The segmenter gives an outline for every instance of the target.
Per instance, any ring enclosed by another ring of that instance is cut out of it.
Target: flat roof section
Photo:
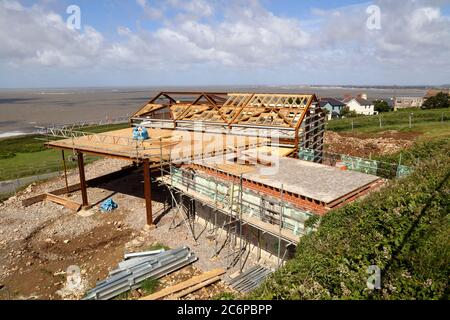
[[[140,142],[132,139],[132,133],[133,127],[124,129],[95,134],[83,133],[73,133],[78,135],[72,138],[48,142],[49,147],[69,150],[73,150],[81,152],[133,160],[138,159],[149,159],[152,163],[160,162],[161,158],[165,161],[171,160],[172,162],[190,160],[233,152],[237,149],[245,149],[257,147],[267,144],[268,139],[255,137],[243,136],[236,136],[179,130],[159,129],[147,129],[151,139]]]
[[[316,200],[323,202],[327,204],[337,200],[380,179],[376,176],[353,171],[343,170],[337,168],[311,162],[285,157],[279,158],[279,166],[274,175],[261,174],[260,168],[268,168],[260,164],[250,165],[245,165],[245,167],[253,168],[253,170],[241,171],[244,178],[259,183],[279,189],[283,188],[284,190]],[[223,163],[223,157],[216,157],[193,162],[197,164],[213,168],[220,169],[224,165],[230,166],[233,162],[228,160],[227,163]]]

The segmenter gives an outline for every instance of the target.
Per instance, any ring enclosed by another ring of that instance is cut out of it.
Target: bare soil
[[[409,132],[387,131],[377,134],[367,134],[346,132],[342,133],[327,131],[325,135],[325,141],[326,151],[332,153],[345,154],[358,157],[368,158],[372,156],[390,154],[395,153],[403,149],[410,147],[421,134],[417,132]]]
[[[153,207],[156,229],[152,230],[146,225],[145,202],[143,198],[143,180],[140,173],[135,173],[88,190],[89,201],[93,206],[91,210],[77,213],[51,202],[40,202],[24,209],[21,200],[60,188],[64,186],[64,179],[59,177],[39,185],[33,185],[0,205],[0,299],[80,299],[85,291],[95,286],[96,282],[104,279],[108,274],[123,258],[124,253],[144,251],[156,243],[162,244],[172,248],[187,245],[193,250],[199,259],[195,264],[182,269],[160,280],[161,288],[183,281],[192,276],[216,268],[223,267],[225,259],[211,258],[214,248],[214,242],[207,239],[207,232],[203,232],[198,241],[194,241],[187,226],[180,215],[175,217],[175,211],[163,205],[164,192],[153,185]],[[129,163],[118,160],[103,159],[85,167],[88,179],[120,169]],[[85,288],[80,292],[66,292],[67,279],[66,270],[70,266],[79,266]],[[230,291],[222,281],[184,297],[187,299],[209,299],[222,291]],[[110,197],[120,206],[111,213],[102,213],[99,209],[100,202]],[[69,172],[69,184],[78,183],[77,170]],[[74,192],[68,196],[75,201],[81,202],[81,192]],[[130,298],[137,298],[143,294],[139,289]],[[196,231],[206,227],[200,223],[196,223]],[[236,273],[236,268],[231,268],[227,274]],[[169,228],[175,218],[176,228]],[[250,258],[247,264],[250,268],[254,262]]]

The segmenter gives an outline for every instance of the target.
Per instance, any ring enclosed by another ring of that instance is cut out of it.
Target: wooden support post
[[[67,193],[69,193],[69,188],[67,174],[67,168],[66,163],[64,150],[60,150],[62,151],[62,158],[64,171],[65,183]]]
[[[153,226],[152,206],[151,185],[151,178],[150,174],[149,161],[148,159],[144,159],[143,162],[144,184],[144,192],[146,207],[146,211],[147,223],[149,226]]]
[[[82,195],[82,205],[83,207],[87,207],[89,206],[87,192],[87,188],[85,176],[84,165],[84,160],[83,153],[78,152],[77,154],[78,160],[79,173],[80,181],[80,187]]]

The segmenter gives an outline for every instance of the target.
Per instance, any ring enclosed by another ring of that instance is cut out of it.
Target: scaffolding
[[[209,232],[215,241],[213,257],[226,250],[227,269],[239,264],[240,271],[251,243],[245,236],[245,228],[257,229],[259,254],[261,234],[268,234],[277,239],[276,253],[279,265],[283,263],[289,247],[297,244],[300,236],[307,230],[297,230],[299,225],[304,223],[286,215],[289,205],[284,199],[283,186],[279,195],[262,196],[262,203],[254,203],[247,198],[242,176],[229,175],[226,181],[211,176],[207,178],[213,185],[203,185],[191,177],[196,175],[190,168],[186,169],[182,164],[191,163],[195,160],[236,153],[261,146],[272,146],[288,148],[291,156],[298,157],[301,150],[314,150],[311,161],[320,162],[323,155],[323,140],[325,116],[319,106],[315,95],[297,94],[194,92],[161,92],[137,111],[129,120],[130,125],[146,127],[151,131],[149,140],[139,141],[132,139],[129,130],[124,129],[97,134],[84,132],[77,126],[41,128],[40,132],[47,137],[47,146],[63,150],[72,150],[78,159],[84,207],[88,205],[84,174],[83,153],[130,160],[143,167],[147,217],[147,223],[152,224],[150,171],[160,171],[160,177],[155,181],[167,188],[173,209],[171,229],[180,225],[175,222],[179,217],[197,242],[195,205],[196,201],[212,209],[214,217],[206,223],[213,225]],[[198,133],[216,137],[238,136],[244,140],[227,145],[227,141],[214,143],[218,150],[206,151],[209,141],[197,141]],[[175,155],[173,148],[193,147],[189,154]],[[188,139],[180,138],[180,132],[188,132]],[[227,219],[219,222],[218,213]]]
[[[80,147],[76,142],[78,138],[106,143],[116,146],[136,148],[136,156],[130,154],[129,159],[143,164],[145,178],[150,178],[150,171],[145,172],[150,167],[161,174],[158,178],[154,177],[157,183],[167,188],[173,212],[170,228],[174,228],[184,224],[196,242],[200,238],[195,229],[197,215],[195,211],[194,200],[212,210],[212,215],[209,220],[205,219],[207,226],[212,225],[208,233],[214,240],[214,249],[212,257],[225,253],[225,267],[229,269],[239,264],[239,270],[242,271],[246,257],[250,252],[249,248],[252,243],[248,238],[245,229],[250,227],[258,233],[257,239],[258,257],[261,258],[261,234],[268,234],[277,240],[277,245],[275,254],[279,265],[283,264],[289,252],[288,248],[297,245],[300,237],[308,231],[304,227],[297,235],[291,222],[294,218],[286,216],[285,211],[292,208],[282,185],[278,195],[262,196],[262,203],[254,203],[244,196],[246,188],[243,183],[243,175],[228,174],[225,180],[206,173],[209,184],[204,184],[193,179],[196,174],[193,157],[178,158],[174,159],[163,137],[150,139],[152,143],[150,147],[143,142],[120,136],[116,136],[112,133],[98,134],[93,134],[72,130],[52,128],[41,131],[48,137],[64,138],[73,143],[72,148],[78,155],[78,160],[82,162],[79,151]],[[314,143],[314,136],[319,135],[322,127],[321,119],[314,119],[313,115],[305,124],[304,131],[310,133],[315,133],[308,142],[320,145],[322,139],[318,138]],[[248,145],[237,148],[233,147],[222,150],[224,154],[228,152],[237,153],[237,149],[247,149]],[[324,153],[318,154],[316,149],[308,149],[304,148],[311,151],[315,158],[319,157],[323,159]],[[223,221],[218,221],[218,213],[227,218]],[[151,161],[143,156],[151,151]],[[206,158],[210,158],[211,154],[201,154]],[[176,223],[177,218],[183,219],[180,223]],[[304,225],[305,221],[295,221]],[[96,148],[92,148],[91,152],[96,152]],[[87,198],[82,201],[87,202]]]
[[[242,181],[242,173],[239,178],[229,173],[226,181],[208,174],[208,180],[213,183],[213,188],[192,180],[192,168],[185,169],[182,165],[194,162],[195,158],[190,156],[174,159],[163,136],[158,139],[150,139],[151,147],[142,142],[123,136],[116,136],[112,133],[104,133],[98,134],[58,128],[47,128],[41,133],[54,138],[64,138],[72,142],[73,153],[78,153],[79,146],[76,139],[81,138],[86,140],[135,149],[136,153],[128,158],[139,163],[146,154],[151,151],[151,161],[146,160],[153,170],[160,169],[160,178],[156,180],[168,189],[172,205],[175,209],[171,227],[176,227],[175,221],[177,217],[181,217],[195,241],[199,240],[195,228],[195,213],[193,207],[184,203],[183,198],[197,200],[204,205],[209,206],[215,214],[214,218],[207,222],[213,225],[211,233],[215,240],[214,256],[226,248],[228,260],[227,267],[234,265],[241,260],[249,244],[242,235],[246,225],[251,226],[264,234],[268,233],[278,239],[277,254],[280,265],[284,260],[288,250],[282,250],[282,242],[288,246],[296,245],[301,234],[305,234],[306,230],[300,230],[300,235],[295,233],[294,226],[289,222],[293,218],[288,218],[283,214],[290,205],[284,200],[283,185],[278,196],[272,196],[271,200],[264,203],[253,203],[244,197],[244,187]],[[322,118],[312,115],[305,119],[305,124],[302,128],[302,132],[309,133],[310,140],[302,142],[301,146],[321,146],[323,140],[320,136],[323,125]],[[304,148],[299,154],[303,151],[309,151],[312,156],[310,161],[324,160],[326,154],[318,149],[310,149]],[[222,224],[217,223],[217,212],[225,214],[228,220]],[[236,153],[237,149],[233,147],[222,150],[224,155],[228,152]],[[225,231],[225,240],[222,245],[219,240]],[[224,183],[229,185],[229,192],[224,192]],[[205,158],[209,158],[211,154],[201,154]],[[295,221],[301,225],[306,221]],[[204,196],[205,193],[210,194],[209,198]]]
[[[283,200],[283,192],[282,190],[279,199],[273,199],[269,201],[276,204],[282,210],[274,210],[260,204],[250,202],[243,197],[244,191],[242,175],[238,178],[229,174],[229,182],[210,176],[208,178],[208,184],[195,181],[196,172],[190,168],[184,168],[171,162],[170,156],[169,161],[160,161],[160,176],[155,179],[157,183],[163,186],[168,190],[174,211],[171,223],[171,228],[181,226],[175,222],[177,217],[182,219],[181,223],[184,223],[195,241],[199,238],[195,231],[195,225],[197,216],[192,205],[186,206],[184,198],[191,204],[195,201],[210,208],[213,216],[205,220],[207,229],[210,224],[209,235],[214,241],[214,248],[211,258],[218,256],[221,252],[225,252],[225,267],[229,269],[239,264],[239,271],[243,270],[246,253],[249,254],[250,243],[244,236],[244,226],[248,226],[258,230],[258,240],[260,240],[259,235],[267,233],[277,239],[277,248],[276,253],[279,266],[285,261],[289,246],[294,246],[299,242],[299,236],[292,234],[292,227],[288,227],[287,218],[283,216],[283,210],[287,205]],[[218,220],[218,213],[223,214],[225,218],[221,225]],[[258,242],[258,260],[261,256],[261,244]],[[258,213],[257,217],[249,217],[248,212]],[[265,228],[264,226],[272,225],[272,228]],[[283,253],[282,247],[283,243],[285,245]],[[307,231],[303,229],[302,234]]]

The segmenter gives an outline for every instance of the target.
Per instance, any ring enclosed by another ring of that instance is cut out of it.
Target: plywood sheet
[[[116,130],[98,134],[82,136],[70,139],[54,141],[47,144],[51,147],[66,149],[72,149],[95,154],[108,155],[132,159],[149,159],[154,162],[159,162],[161,158],[165,160],[171,159],[173,161],[203,158],[234,151],[236,149],[242,150],[259,146],[266,144],[269,141],[265,138],[242,136],[236,136],[178,130],[160,129],[148,129],[149,133],[150,139],[142,142],[136,141],[132,139],[132,128],[125,128],[127,129]]]

